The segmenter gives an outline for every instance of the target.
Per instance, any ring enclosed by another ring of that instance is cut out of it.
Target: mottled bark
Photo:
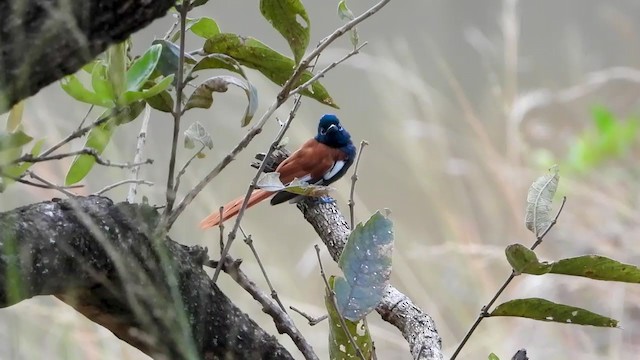
[[[199,247],[186,247],[166,238],[155,240],[150,236],[159,216],[154,208],[142,205],[114,204],[105,197],[81,197],[76,199],[56,200],[29,205],[0,214],[0,306],[5,307],[37,295],[55,295],[95,322],[105,326],[117,336],[155,358],[179,359],[190,358],[286,359],[291,357],[284,348],[231,302],[210,279],[201,266],[207,259],[206,250]]]
[[[145,27],[155,19],[164,16],[176,0],[0,0],[0,113],[7,111],[15,103],[36,93],[42,88],[64,76],[75,72],[112,44],[122,41],[136,31]]]

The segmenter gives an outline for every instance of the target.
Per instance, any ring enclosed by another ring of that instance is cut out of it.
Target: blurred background
[[[564,194],[569,198],[558,223],[538,249],[539,257],[549,261],[593,252],[638,266],[639,209],[638,130],[640,122],[640,3],[634,0],[489,1],[395,0],[359,27],[360,39],[370,44],[359,54],[329,73],[322,81],[341,108],[335,111],[358,143],[363,138],[370,142],[362,157],[356,191],[356,218],[364,221],[377,209],[390,208],[396,231],[392,283],[435,319],[446,355],[450,356],[480,311],[511,272],[502,249],[515,242],[530,245],[535,239],[523,225],[527,188],[554,163],[560,164],[561,182],[556,201]],[[620,320],[622,329],[604,329],[503,318],[485,319],[466,347],[460,359],[485,359],[491,351],[505,359],[525,347],[532,359],[629,359],[640,351],[640,286],[547,275],[542,277],[521,276],[514,281],[497,303],[520,297],[538,297],[582,307]],[[143,359],[147,357],[53,298],[35,298],[0,311],[0,358],[8,359]],[[321,242],[294,206],[259,205],[247,213],[242,226],[251,237],[283,302],[316,316],[324,314],[323,285],[312,245]],[[203,192],[175,225],[170,236],[178,242],[217,248],[217,231],[199,231],[199,219],[245,191],[254,171],[248,164],[255,153],[266,150],[279,128],[274,117],[260,136]],[[241,90],[231,89],[226,94],[216,94],[213,109],[189,111],[183,129],[197,119],[213,134],[214,150],[193,163],[184,179],[179,198],[210,170],[248,130],[239,126],[246,100]],[[71,100],[55,83],[26,102],[25,131],[52,144],[77,127],[89,107]],[[190,15],[214,17],[223,31],[253,36],[285,54],[290,54],[285,41],[260,15],[258,2],[212,1]],[[145,154],[157,162],[142,169],[142,177],[157,185],[138,189],[154,204],[163,204],[172,122],[168,115],[153,111]],[[395,328],[385,323],[374,313],[369,318],[379,359],[410,359],[406,342]],[[314,44],[342,24],[336,13],[337,2],[306,1]],[[289,134],[290,149],[314,135],[318,117],[333,110],[306,98]],[[120,128],[104,156],[114,161],[132,161],[140,119]],[[219,286],[269,332],[277,334],[271,320],[250,297],[223,275]],[[0,211],[61,195],[50,191],[13,185],[1,196]],[[130,175],[118,169],[94,168],[82,192],[89,194]],[[162,37],[174,21],[169,15],[134,36],[134,53],[141,54],[154,38]],[[328,358],[326,322],[313,327],[294,315],[299,327],[322,358]],[[252,70],[248,75],[259,91],[260,114],[270,105],[279,89]],[[239,240],[232,249],[232,256],[245,259],[243,269],[266,289],[249,249]],[[70,160],[36,165],[33,170],[51,181],[62,183]],[[347,35],[325,51],[318,64],[326,65],[351,51]],[[347,216],[348,180],[337,182],[336,200]],[[374,1],[349,0],[348,5],[357,16],[373,5]],[[340,271],[323,250],[323,261],[333,275]],[[116,201],[126,198],[126,186],[108,194]],[[294,355],[299,354],[287,336],[278,336]],[[190,150],[180,149],[179,167],[191,156]],[[283,120],[292,105],[290,101],[275,114]],[[187,43],[191,50],[203,46],[194,36]]]

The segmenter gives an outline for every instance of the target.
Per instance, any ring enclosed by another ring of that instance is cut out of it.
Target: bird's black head
[[[315,139],[319,142],[331,147],[340,148],[351,144],[351,136],[341,125],[339,119],[334,114],[326,114],[319,120],[318,131]]]

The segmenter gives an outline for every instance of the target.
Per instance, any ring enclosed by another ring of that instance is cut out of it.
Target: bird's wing
[[[316,141],[314,138],[305,143],[302,147],[281,163],[276,170],[280,175],[280,179],[283,184],[288,184],[295,179],[301,180],[311,184],[324,185],[328,185],[342,176],[350,164],[351,159],[346,159],[346,155],[338,149],[332,148]],[[271,199],[272,206],[295,198],[298,195],[286,192],[280,192]]]

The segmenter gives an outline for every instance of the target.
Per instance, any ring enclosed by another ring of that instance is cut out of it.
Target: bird
[[[333,114],[324,114],[319,121],[316,136],[307,141],[280,164],[275,170],[279,175],[280,181],[286,185],[297,179],[310,184],[326,186],[336,181],[342,177],[353,163],[357,152],[349,133],[341,124],[337,116]],[[215,227],[238,214],[245,197],[241,196],[224,205],[222,213],[215,211],[200,222],[200,228],[205,229]],[[289,192],[283,191],[272,192],[261,189],[257,189],[252,192],[247,205],[247,209],[272,196],[271,205],[276,205],[290,200],[294,200],[301,196]]]

